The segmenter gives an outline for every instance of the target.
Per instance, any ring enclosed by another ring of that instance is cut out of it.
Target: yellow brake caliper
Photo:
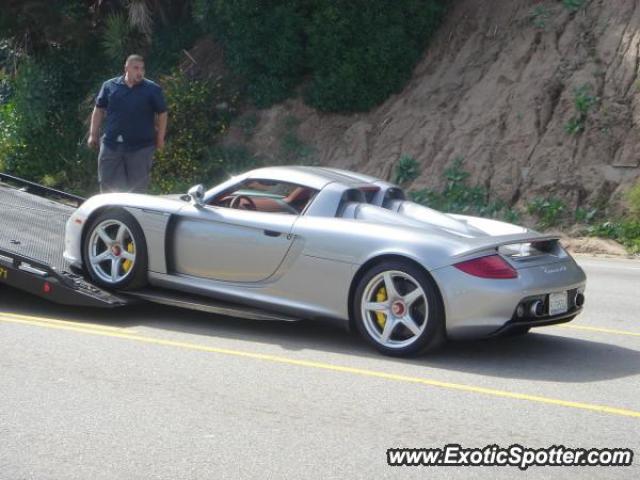
[[[133,262],[127,259],[123,261],[122,267],[125,273],[126,273],[131,269]],[[134,245],[131,241],[127,246],[127,252],[133,254],[135,253]]]
[[[387,300],[387,295],[385,287],[380,287],[376,294],[376,302],[382,303]],[[375,312],[376,320],[380,328],[384,329],[386,322],[386,315],[381,312]]]

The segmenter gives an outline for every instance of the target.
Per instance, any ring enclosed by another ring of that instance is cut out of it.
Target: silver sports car
[[[70,217],[66,227],[65,258],[76,268],[83,269],[94,282],[105,288],[131,290],[149,286],[267,311],[274,318],[301,318],[338,319],[355,328],[382,353],[397,355],[417,354],[450,339],[526,333],[530,327],[570,321],[583,309],[586,275],[554,236],[546,236],[511,224],[483,218],[442,213],[407,200],[402,188],[376,178],[347,171],[317,167],[273,167],[254,170],[231,179],[207,191],[200,184],[185,195],[156,196],[122,193],[94,195]]]

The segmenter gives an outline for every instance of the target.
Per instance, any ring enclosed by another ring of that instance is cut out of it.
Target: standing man
[[[98,161],[98,174],[101,192],[112,192],[119,191],[145,193],[148,187],[154,152],[163,148],[167,122],[167,109],[161,87],[155,83],[144,78],[145,70],[143,57],[139,55],[130,55],[126,60],[123,76],[117,77],[107,81],[103,84],[97,97],[91,120],[88,145],[93,148],[100,146]],[[100,127],[106,116],[105,129],[101,142],[99,142]]]

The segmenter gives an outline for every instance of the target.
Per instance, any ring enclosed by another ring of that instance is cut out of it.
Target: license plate
[[[549,294],[549,315],[551,316],[560,314],[565,313],[568,309],[568,296],[566,291],[564,292],[553,293]]]

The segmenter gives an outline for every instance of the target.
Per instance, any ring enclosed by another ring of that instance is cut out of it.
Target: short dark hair
[[[144,63],[144,58],[142,55],[136,54],[132,54],[128,56],[126,60],[125,65],[131,63],[129,62],[135,61]]]

